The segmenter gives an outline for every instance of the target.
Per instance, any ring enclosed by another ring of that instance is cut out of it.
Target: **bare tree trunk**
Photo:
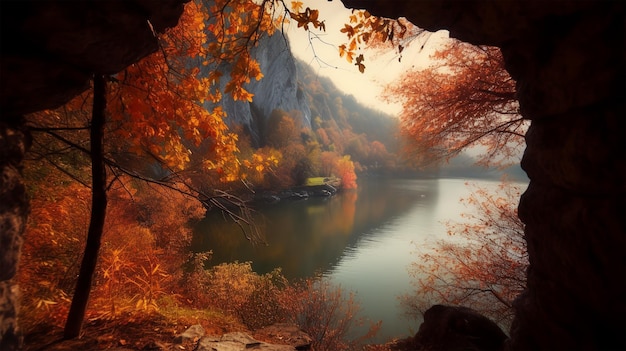
[[[106,97],[106,83],[103,75],[95,74],[94,81],[93,106],[90,137],[92,168],[92,204],[91,215],[86,244],[77,282],[65,327],[64,334],[64,339],[71,339],[79,336],[87,305],[91,288],[93,275],[95,270],[102,236],[107,204],[106,187],[106,172],[104,158],[103,138],[105,121]]]

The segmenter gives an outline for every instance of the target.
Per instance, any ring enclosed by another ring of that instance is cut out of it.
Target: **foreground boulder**
[[[434,305],[424,313],[424,321],[414,339],[414,345],[416,349],[427,350],[478,350],[493,351],[502,350],[507,337],[497,324],[473,310],[468,308],[439,305]]]

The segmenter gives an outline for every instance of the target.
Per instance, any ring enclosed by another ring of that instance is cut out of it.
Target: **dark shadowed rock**
[[[184,9],[183,4],[190,0],[134,0],[130,1],[2,1],[0,29],[2,40],[0,94],[1,118],[60,106],[89,87],[89,82],[93,73],[111,74],[116,73],[158,49],[158,41],[153,31],[162,32],[165,28],[175,26]]]
[[[416,349],[433,350],[468,350],[495,351],[502,350],[507,336],[494,322],[470,308],[438,305],[434,305],[424,313],[424,321],[414,339]]]

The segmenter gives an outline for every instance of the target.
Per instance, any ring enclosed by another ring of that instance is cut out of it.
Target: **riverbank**
[[[246,350],[250,348],[268,350],[312,350],[310,337],[303,331],[293,325],[283,324],[251,331],[240,324],[233,318],[216,313],[212,313],[202,310],[184,310],[176,312],[178,316],[159,312],[127,314],[113,320],[92,319],[86,322],[79,338],[68,340],[63,340],[63,328],[48,324],[39,324],[38,329],[25,334],[23,351],[39,351],[110,350],[123,351],[140,350],[144,351],[221,350],[220,345],[229,350]],[[397,351],[410,350],[406,341],[392,341],[385,344],[362,345],[361,351]]]

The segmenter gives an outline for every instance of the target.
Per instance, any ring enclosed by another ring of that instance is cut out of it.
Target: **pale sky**
[[[402,60],[398,63],[398,55],[391,46],[386,54],[379,54],[364,52],[366,69],[364,74],[360,73],[355,65],[350,63],[344,58],[339,57],[338,46],[348,41],[344,33],[339,32],[345,23],[349,23],[350,10],[345,8],[340,1],[303,0],[304,8],[308,7],[319,10],[319,18],[325,21],[326,31],[322,32],[310,27],[311,34],[298,27],[294,21],[285,29],[295,56],[311,65],[322,76],[330,78],[338,88],[348,94],[354,95],[361,103],[393,114],[399,112],[401,106],[385,104],[380,97],[383,86],[399,76],[403,72],[414,67],[418,68],[426,66],[429,61],[429,57],[441,42],[448,39],[448,31],[441,31],[421,37],[409,45],[402,53]],[[425,41],[424,49],[420,48]]]

